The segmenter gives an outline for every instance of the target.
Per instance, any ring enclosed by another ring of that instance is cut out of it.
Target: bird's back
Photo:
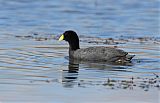
[[[123,51],[124,50],[121,50],[113,48],[108,47],[104,47],[100,46],[102,47],[91,47],[82,49],[78,49],[75,51],[70,51],[69,55],[70,55],[71,58],[82,60],[86,60],[87,62],[87,60],[92,61],[106,61],[110,62],[118,60],[120,58],[125,58],[128,53]]]

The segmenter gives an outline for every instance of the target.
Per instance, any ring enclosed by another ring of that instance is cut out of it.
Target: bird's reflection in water
[[[109,75],[109,71],[125,72],[131,72],[130,69],[126,69],[134,64],[131,63],[127,64],[107,63],[105,62],[104,64],[103,62],[99,63],[92,62],[80,61],[66,58],[69,60],[68,68],[64,70],[63,69],[62,76],[62,83],[64,87],[68,88],[72,88],[76,85],[78,84],[78,76],[79,68],[79,64],[84,64],[85,66],[86,67],[91,69],[102,70],[102,72],[104,71],[108,71],[106,75]]]
[[[67,88],[71,88],[78,83],[76,81],[78,77],[79,63],[76,62],[72,60],[69,60],[68,69],[67,70],[63,70],[62,77],[62,82],[63,86]]]

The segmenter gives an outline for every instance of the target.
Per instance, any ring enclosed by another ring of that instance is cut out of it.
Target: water
[[[42,103],[46,102],[65,103],[120,103],[158,103],[159,97],[159,78],[160,74],[159,69],[159,48],[160,40],[159,33],[160,35],[159,26],[159,0],[142,0],[140,1],[136,0],[132,1],[128,0],[114,0],[110,1],[106,0],[53,0],[4,0],[0,0],[0,74],[0,102],[4,103],[13,102],[31,102]],[[68,55],[68,44],[65,42],[60,42],[56,40],[59,35],[69,29],[75,30],[80,36],[80,44],[82,48],[93,46],[115,46],[137,56],[133,60],[133,66],[112,65],[101,63],[88,63],[84,62],[79,64],[75,63],[70,63],[66,58]],[[104,41],[108,38],[113,38],[117,43],[106,45]]]

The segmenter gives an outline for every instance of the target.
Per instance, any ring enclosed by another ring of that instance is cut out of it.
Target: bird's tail
[[[131,59],[136,55],[126,55],[126,61],[131,61]]]

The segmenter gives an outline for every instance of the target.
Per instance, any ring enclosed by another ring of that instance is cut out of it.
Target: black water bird
[[[131,62],[131,60],[134,56],[135,55],[130,55],[126,52],[122,50],[109,47],[101,46],[97,47],[93,47],[83,48],[80,49],[79,42],[79,38],[76,32],[72,31],[73,30],[69,30],[67,31],[66,31],[60,36],[59,41],[65,40],[66,41],[69,43],[69,59],[84,61],[88,61],[101,62],[109,62],[122,63]]]

